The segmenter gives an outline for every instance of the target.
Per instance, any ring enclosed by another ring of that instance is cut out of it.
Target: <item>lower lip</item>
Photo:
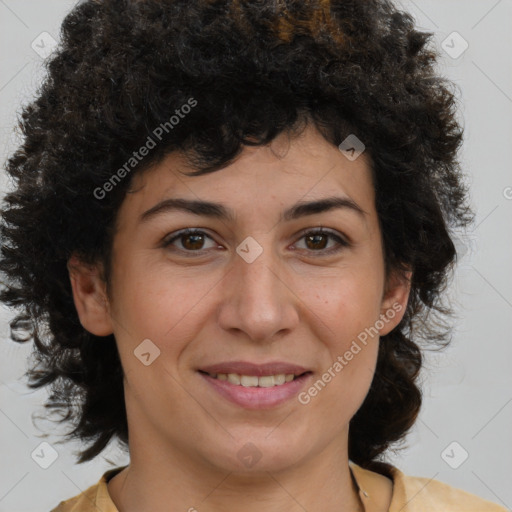
[[[270,387],[247,387],[233,384],[225,380],[220,380],[202,372],[198,372],[201,376],[212,388],[229,401],[244,408],[257,410],[271,408],[282,404],[298,394],[299,392],[312,377],[312,373],[307,373],[281,385]]]

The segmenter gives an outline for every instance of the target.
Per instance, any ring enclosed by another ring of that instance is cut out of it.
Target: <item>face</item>
[[[353,162],[310,127],[301,136],[291,139],[283,134],[268,147],[246,148],[236,162],[221,170],[201,176],[186,176],[186,160],[178,153],[173,153],[157,166],[134,178],[132,189],[120,207],[113,247],[111,295],[106,295],[104,285],[94,272],[80,272],[80,262],[73,260],[72,282],[75,302],[83,326],[98,336],[114,333],[125,374],[125,392],[131,445],[149,440],[162,453],[179,453],[198,463],[230,471],[280,470],[308,460],[331,447],[346,454],[349,421],[363,402],[373,378],[380,336],[388,333],[402,318],[408,298],[408,282],[397,278],[385,280],[383,251],[370,168],[364,153]],[[219,206],[180,208],[170,200],[214,203]],[[221,376],[216,378],[206,374],[229,373],[246,375],[240,386]],[[268,377],[277,374],[295,374],[294,380],[284,377]],[[229,366],[240,361],[248,366]]]

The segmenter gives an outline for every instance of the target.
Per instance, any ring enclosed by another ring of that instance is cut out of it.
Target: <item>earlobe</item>
[[[69,259],[67,264],[73,296],[74,303],[82,326],[93,335],[100,336],[106,336],[113,333],[111,318],[105,284],[100,274],[100,270],[97,265],[90,265],[81,261],[75,253]]]
[[[412,271],[408,270],[405,274],[393,273],[388,281],[381,306],[381,312],[380,316],[383,326],[379,331],[380,337],[387,334],[400,323],[405,313],[410,292]]]

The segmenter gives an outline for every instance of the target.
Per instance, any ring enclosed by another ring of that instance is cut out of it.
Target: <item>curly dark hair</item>
[[[457,155],[464,134],[457,117],[455,85],[435,72],[439,51],[428,44],[433,34],[416,30],[413,17],[387,0],[88,0],[80,2],[62,21],[60,46],[46,63],[47,74],[34,100],[24,107],[19,120],[24,139],[5,165],[15,188],[4,196],[0,269],[5,279],[0,300],[20,310],[11,323],[11,338],[17,342],[34,340],[33,364],[27,373],[30,388],[52,386],[46,406],[74,426],[65,436],[89,442],[77,462],[92,460],[115,438],[128,447],[128,432],[123,390],[123,372],[114,336],[96,337],[81,327],[73,299],[66,262],[74,252],[86,263],[102,262],[105,280],[109,284],[116,215],[134,177],[176,150],[183,151],[193,166],[192,176],[218,171],[233,162],[245,146],[266,145],[281,133],[299,131],[309,124],[315,126],[327,141],[337,146],[352,133],[365,143],[376,191],[376,207],[383,237],[386,272],[413,270],[409,300],[402,322],[381,339],[375,374],[368,395],[349,425],[349,459],[365,468],[376,467],[391,444],[403,440],[416,419],[423,399],[417,380],[423,363],[421,346],[441,348],[449,344],[451,308],[442,299],[457,257],[450,229],[467,226],[474,220]],[[168,124],[155,148],[100,200],[97,192],[160,125]],[[198,104],[171,129],[169,119],[192,97]]]

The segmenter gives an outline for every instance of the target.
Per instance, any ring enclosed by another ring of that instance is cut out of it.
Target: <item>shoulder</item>
[[[449,485],[440,481],[423,477],[419,477],[404,475],[402,472],[395,468],[397,487],[400,483],[402,494],[402,501],[409,504],[407,511],[435,512],[444,509],[459,512],[509,512],[506,508],[496,503],[489,501],[469,492]],[[389,512],[395,512],[392,507]]]
[[[400,507],[396,508],[396,512],[406,504],[406,508],[402,511],[413,512],[432,512],[444,509],[459,512],[509,512],[505,507],[484,499],[477,495],[452,486],[438,480],[423,477],[406,475],[396,467],[390,467],[397,494],[397,504],[401,503]],[[390,512],[395,512],[392,500]]]
[[[110,479],[127,466],[123,466],[109,470],[104,473],[96,484],[92,485],[80,494],[61,502],[49,512],[98,512],[99,509],[102,512],[119,512],[109,496],[107,484]]]
[[[95,505],[94,505],[100,484],[99,483],[91,486],[81,494],[60,502],[57,506],[49,512],[87,512],[95,510]]]
[[[472,493],[451,486],[435,479],[405,475],[402,471],[388,463],[376,462],[366,469],[351,463],[360,488],[374,489],[378,492],[385,487],[375,487],[377,474],[379,477],[386,476],[392,483],[392,494],[388,512],[437,512],[441,511],[460,512],[509,512],[506,508],[500,505],[484,499]]]

